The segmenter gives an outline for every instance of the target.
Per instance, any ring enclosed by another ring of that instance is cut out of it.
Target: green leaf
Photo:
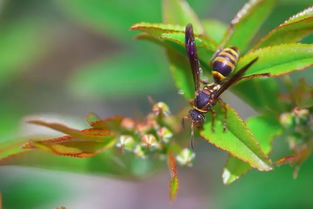
[[[295,71],[303,70],[313,65],[313,45],[311,44],[289,43],[291,44],[286,44],[263,48],[252,51],[240,58],[237,69],[239,69],[253,59],[253,58],[258,57],[258,61],[254,64],[251,67],[245,74],[249,75],[261,73],[269,73],[273,76],[280,76]],[[268,99],[277,97],[279,93],[279,88],[277,82],[272,79],[255,79],[241,82],[232,89],[257,110],[282,110],[286,107],[278,100]]]
[[[151,172],[153,173],[155,169],[161,166],[159,161],[154,161],[147,159],[139,159],[132,154],[134,153],[124,153],[121,157],[117,153],[110,149],[103,152],[93,157],[87,158],[74,158],[66,156],[57,156],[45,151],[38,149],[32,149],[26,150],[20,149],[24,152],[19,152],[9,156],[5,158],[0,158],[0,166],[9,165],[13,165],[26,166],[49,169],[54,170],[59,170],[77,173],[81,173],[97,175],[108,175],[108,174],[121,177],[143,177]],[[2,147],[1,143],[0,147]]]
[[[223,42],[227,46],[237,46],[241,51],[245,51],[247,46],[261,26],[266,19],[268,17],[274,6],[276,1],[274,0],[251,0],[246,3],[243,7],[231,21],[231,25],[225,35]],[[230,37],[228,41],[228,37]]]
[[[56,2],[64,11],[68,15],[75,20],[83,24],[96,29],[105,33],[114,35],[115,39],[119,37],[124,39],[124,37],[131,37],[132,34],[126,32],[126,28],[128,28],[132,25],[143,20],[151,22],[161,22],[161,18],[160,14],[161,6],[158,1],[151,1],[148,3],[144,0],[132,0],[131,5],[131,9],[129,4],[126,4],[124,0],[105,1],[101,0],[91,0],[87,1],[83,0],[69,0],[65,1],[61,0],[56,0]]]
[[[175,25],[170,24],[154,23],[141,22],[136,24],[131,27],[131,30],[137,30],[149,33],[150,34],[155,36],[159,36],[164,33],[172,33],[176,32],[184,33],[185,31],[185,26]],[[197,36],[199,36],[199,34],[194,34]]]
[[[259,78],[261,79],[254,79],[248,80],[241,82],[232,88],[232,91],[242,99],[254,108],[255,110],[260,111],[279,111],[284,110],[285,106],[279,100],[275,99],[268,99],[271,98],[275,98],[278,96],[279,92],[279,86],[276,80],[274,79],[265,79]]]
[[[1,25],[0,30],[1,30],[0,37],[1,54],[0,59],[0,86],[11,80],[15,76],[22,71],[23,71],[34,61],[41,57],[43,49],[47,50],[46,37],[47,34],[44,31],[45,27],[40,21],[32,19],[33,20],[25,20],[21,22],[13,22],[9,24],[5,24]]]
[[[39,149],[56,155],[73,157],[82,158],[91,157],[96,155],[105,150],[110,148],[114,145],[116,141],[116,137],[109,135],[102,136],[102,141],[99,141],[95,135],[92,136],[96,139],[94,140],[91,139],[91,134],[90,137],[86,138],[67,136],[43,140],[32,140],[22,146],[23,149]]]
[[[153,55],[153,51],[146,49],[142,52],[135,50],[131,53],[112,58],[82,67],[71,79],[69,83],[70,91],[79,96],[92,97],[100,98],[99,97],[104,95],[108,98],[115,98],[115,99],[131,97],[145,94],[148,92],[151,94],[163,91],[169,87],[171,82],[167,71],[165,70],[166,66],[163,57]]]
[[[53,178],[49,175],[45,175],[42,171],[37,171],[18,168],[13,169],[2,169],[2,180],[0,184],[1,192],[1,200],[3,200],[3,204],[0,205],[4,208],[17,209],[26,208],[44,208],[50,205],[54,205],[59,204],[69,198],[73,198],[77,191],[75,189],[68,186],[68,180],[63,178]]]
[[[248,63],[248,62],[257,57],[259,58],[257,62],[250,67],[246,74],[247,75],[262,73],[269,73],[273,76],[280,76],[291,72],[303,70],[313,65],[313,44],[308,44],[292,43],[290,44],[284,44],[271,47],[262,48],[254,51],[250,52],[240,59],[238,64],[237,69],[239,69]]]
[[[171,178],[170,183],[170,198],[172,201],[175,200],[177,193],[179,185],[178,177],[176,176],[175,176]]]
[[[194,98],[194,89],[193,85],[192,73],[187,58],[181,54],[173,50],[167,50],[167,54],[169,61],[169,67],[175,82],[175,84],[178,89],[179,93],[183,95],[186,99],[190,99]]]
[[[132,27],[133,30],[140,30],[148,33],[137,36],[137,39],[144,40],[148,40],[159,45],[166,48],[168,57],[170,64],[170,70],[175,81],[176,86],[181,94],[182,93],[187,99],[193,98],[194,92],[192,77],[190,66],[186,58],[185,42],[185,38],[184,29],[183,31],[178,27],[167,24],[158,24],[140,23],[133,26]],[[214,52],[216,48],[216,44],[211,40],[199,34],[196,34],[196,42],[200,61],[203,67],[207,69],[209,68],[207,62]]]
[[[0,144],[0,161],[4,160],[12,156],[19,155],[17,154],[28,152],[28,150],[25,150],[20,147],[28,140],[9,140],[11,141],[4,142]]]
[[[150,35],[144,34],[140,34],[137,38],[137,39],[150,41],[159,45],[166,48],[166,51],[169,62],[169,68],[179,93],[183,95],[186,99],[190,99],[194,97],[194,90],[193,83],[192,74],[189,63],[185,55],[186,53],[184,48],[180,45],[174,42],[164,42],[167,40],[164,40],[158,39]]]
[[[199,54],[199,58],[201,54],[200,52],[203,51],[207,55],[206,59],[210,59],[209,58],[208,56],[213,54],[215,51],[217,47],[217,46],[214,42],[210,40],[206,40],[205,37],[204,37],[198,36],[200,37],[195,37],[195,40],[198,51],[200,51]],[[164,33],[159,37],[162,39],[173,41],[184,47],[185,47],[185,34],[183,33],[177,33],[173,32],[175,33]]]
[[[272,45],[276,45],[286,43],[296,42],[302,39],[308,35],[312,33],[313,23],[313,7],[309,7],[303,11],[293,16],[282,24],[275,28],[261,39],[254,47],[254,49],[260,48]]]
[[[190,23],[192,23],[196,32],[199,33],[203,34],[204,32],[203,28],[199,19],[195,12],[194,12],[186,0],[163,0],[163,22],[165,23],[172,24],[176,24],[180,25],[185,26]]]
[[[137,23],[131,27],[131,30],[137,30],[148,33],[149,34],[158,38],[164,39],[175,42],[176,43],[184,47],[185,47],[185,26],[181,26],[168,24],[164,24],[156,23],[157,24],[149,23]],[[212,40],[201,34],[197,33],[195,33],[195,40],[198,48],[199,47],[206,47],[206,51],[208,50],[212,52],[213,54],[217,48],[217,44]]]
[[[247,125],[255,137],[257,139],[262,150],[265,154],[269,154],[272,148],[272,140],[282,132],[282,128],[279,123],[277,118],[270,114],[265,114],[267,115],[262,115],[249,118],[247,121]],[[228,184],[232,183],[250,170],[251,168],[248,163],[246,163],[236,158],[229,156],[223,172],[223,180],[224,184]]]
[[[227,25],[217,20],[213,19],[204,19],[206,20],[202,20],[202,22],[201,22],[206,33],[206,34],[210,34],[209,35],[216,43],[220,43],[222,40],[227,29]]]
[[[203,130],[200,131],[200,135],[208,141],[217,147],[229,153],[233,156],[247,163],[252,167],[256,168],[261,171],[267,171],[271,170],[271,161],[265,153],[261,149],[255,138],[247,127],[243,120],[239,116],[235,111],[235,110],[228,105],[226,105],[227,111],[227,131],[223,133],[223,126],[224,114],[220,106],[217,110],[217,121],[215,121],[215,132],[212,131],[210,122],[206,122],[203,127]],[[211,122],[211,116],[206,120]]]
[[[27,122],[50,128],[68,135],[60,137],[49,139],[32,139],[27,143],[22,146],[23,149],[39,149],[58,155],[66,156],[83,158],[84,157],[90,157],[95,155],[113,146],[117,140],[117,136],[115,136],[113,130],[102,128],[94,128],[81,130],[77,130],[58,123],[50,123],[38,120],[32,120]]]

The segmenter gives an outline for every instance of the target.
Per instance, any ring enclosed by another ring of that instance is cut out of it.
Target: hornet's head
[[[191,109],[189,112],[189,117],[191,118],[192,122],[193,125],[197,127],[203,126],[202,125],[204,122],[205,118],[203,114],[203,113],[200,112],[195,109]]]

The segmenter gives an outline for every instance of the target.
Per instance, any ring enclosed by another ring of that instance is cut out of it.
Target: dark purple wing
[[[192,71],[194,82],[196,92],[198,89],[199,91],[200,83],[200,70],[199,63],[196,46],[194,37],[193,28],[191,24],[188,24],[185,29],[185,44],[187,53]]]
[[[216,93],[214,96],[214,99],[216,99],[227,89],[232,85],[236,83],[250,67],[253,64],[258,60],[258,57],[257,57],[251,61],[246,65],[243,67],[234,75],[228,80],[224,83],[223,83],[221,87]]]

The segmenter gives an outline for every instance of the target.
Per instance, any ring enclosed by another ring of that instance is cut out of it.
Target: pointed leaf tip
[[[219,105],[214,109],[217,110],[217,115],[218,121],[215,122],[215,130],[216,131],[212,132],[211,125],[211,117],[209,117],[203,127],[203,131],[200,131],[200,135],[204,138],[209,142],[219,148],[229,153],[233,156],[249,164],[250,166],[262,171],[268,171],[272,170],[271,161],[267,155],[261,150],[260,146],[253,135],[247,127],[243,120],[239,116],[235,111],[235,110],[228,105],[226,105],[227,111],[227,131],[225,132],[223,131],[223,127],[224,113]]]

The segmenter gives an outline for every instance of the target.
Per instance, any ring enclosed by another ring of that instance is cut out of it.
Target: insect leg
[[[191,127],[191,133],[190,146],[193,151],[194,149],[194,125],[192,122]]]
[[[212,116],[211,124],[211,128],[212,132],[215,132],[215,124],[214,126],[216,117],[216,112],[215,111],[211,109],[211,110],[208,111],[211,112]]]
[[[200,79],[200,82],[205,85],[212,83],[213,82],[207,81]]]
[[[186,116],[183,117],[181,121],[181,125],[184,130],[185,128],[185,121],[190,119],[190,117],[186,115]]]
[[[227,128],[227,109],[226,104],[223,100],[219,98],[218,101],[221,105],[224,111],[224,115],[223,128],[223,132],[226,132]]]

